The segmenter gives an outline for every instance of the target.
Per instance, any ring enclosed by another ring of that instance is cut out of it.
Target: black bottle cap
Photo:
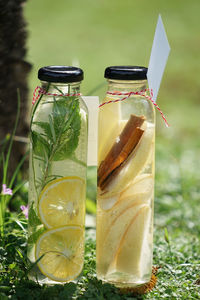
[[[46,66],[48,67],[43,67],[39,69],[38,74],[38,78],[43,81],[52,82],[63,83],[78,82],[83,80],[83,70],[79,68],[70,66]]]
[[[145,67],[137,66],[110,66],[105,69],[105,72],[104,77],[109,79],[130,80],[143,80],[147,79],[147,70],[149,70]]]

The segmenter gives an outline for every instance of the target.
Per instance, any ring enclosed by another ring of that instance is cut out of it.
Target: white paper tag
[[[82,96],[82,98],[87,106],[88,108],[89,115],[88,116],[88,154],[87,165],[90,166],[97,166],[97,148],[98,128],[98,122],[99,102],[99,97],[97,96]]]
[[[169,45],[167,37],[162,20],[161,15],[159,15],[155,33],[151,52],[150,58],[147,75],[148,83],[150,89],[152,89],[153,93],[153,100],[156,101],[160,85],[164,71],[169,54],[170,50],[170,45]]]

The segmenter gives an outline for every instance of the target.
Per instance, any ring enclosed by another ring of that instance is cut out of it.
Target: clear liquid
[[[46,283],[50,284],[61,283],[72,280],[78,277],[83,266],[84,258],[84,235],[85,213],[86,174],[87,150],[87,110],[82,100],[79,100],[79,111],[81,123],[77,146],[72,157],[60,160],[52,160],[47,163],[47,158],[43,157],[34,152],[32,142],[30,146],[29,184],[29,224],[28,231],[29,235],[28,244],[28,256],[31,262],[35,263],[38,258],[36,249],[39,240],[44,233],[53,230],[53,237],[59,241],[59,235],[56,234],[56,228],[62,228],[65,235],[65,229],[73,227],[80,228],[82,233],[79,239],[79,273],[74,277],[69,274],[69,279],[59,281],[59,278],[54,280],[54,276],[48,276],[47,272],[43,272],[43,267],[38,268],[38,263],[33,267],[29,274],[29,278],[42,284]],[[47,99],[44,99],[39,105],[34,115],[31,129],[41,134],[45,132],[39,127],[33,124],[35,122],[49,122],[49,115],[52,114],[53,106],[53,102],[51,96]],[[68,247],[73,247],[65,242],[65,236],[61,236],[60,241],[63,245],[64,252],[68,251]],[[77,254],[76,249],[70,249],[70,253],[65,260],[69,260]],[[45,189],[48,193],[49,197],[51,197],[53,202],[49,202],[48,196],[43,196]],[[41,201],[44,197],[44,204],[41,210]],[[66,257],[61,252],[60,257]],[[55,213],[55,218],[50,215]],[[53,245],[52,252],[54,251],[55,245]],[[66,217],[66,221],[62,220]],[[42,257],[41,262],[44,261]],[[53,275],[56,273],[52,271]],[[69,195],[67,194],[69,190]]]
[[[105,158],[110,149],[115,142],[119,142],[119,136],[128,120],[131,112],[139,116],[146,115],[145,130],[140,142],[129,156],[126,162],[121,170],[104,190],[98,187],[97,200],[97,244],[96,248],[97,262],[97,277],[103,281],[112,283],[119,287],[128,286],[134,286],[148,282],[151,276],[152,268],[153,228],[153,210],[154,188],[154,159],[155,127],[150,116],[152,108],[147,106],[147,111],[144,111],[138,99],[138,108],[134,101],[128,100],[124,102],[127,102],[104,105],[100,111],[99,122],[99,150],[98,154],[99,166]],[[105,99],[109,101],[110,97]]]

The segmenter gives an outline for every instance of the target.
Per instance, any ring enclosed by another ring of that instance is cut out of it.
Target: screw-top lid
[[[48,67],[43,67],[39,69],[38,74],[38,78],[43,81],[52,82],[63,83],[78,82],[82,80],[83,80],[83,70],[79,68],[70,66],[46,66]]]
[[[143,80],[147,79],[147,70],[149,70],[145,67],[137,66],[112,66],[106,68],[105,71],[104,77],[110,79],[129,80]]]

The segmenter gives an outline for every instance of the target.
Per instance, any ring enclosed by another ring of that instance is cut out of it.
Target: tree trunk
[[[26,53],[26,49],[25,44],[27,35],[26,30],[26,24],[23,15],[23,4],[26,0],[0,0],[0,73],[0,143],[7,135],[12,133],[16,117],[17,107],[17,89],[19,89],[21,98],[20,113],[20,118],[17,129],[16,135],[19,136],[26,137],[28,132],[28,127],[26,122],[28,90],[27,83],[27,78],[31,68],[30,64],[24,60]],[[16,141],[14,144],[9,166],[9,171],[10,175],[15,169],[20,159],[25,153],[26,143]],[[2,177],[2,171],[1,169],[0,182]]]

